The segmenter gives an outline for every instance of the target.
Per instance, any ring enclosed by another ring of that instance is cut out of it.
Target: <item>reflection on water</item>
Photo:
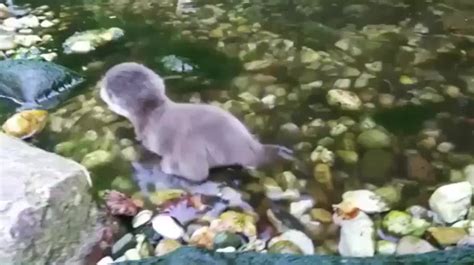
[[[130,0],[110,1],[63,1],[47,0],[48,4],[59,14],[65,26],[55,37],[57,46],[75,31],[114,26],[125,29],[125,38],[87,55],[61,55],[57,62],[84,73],[88,78],[88,88],[52,113],[49,129],[38,140],[38,145],[86,163],[93,159],[95,193],[111,187],[140,198],[162,189],[178,189],[222,198],[213,210],[217,213],[226,208],[254,209],[264,222],[273,219],[266,211],[271,208],[275,218],[287,226],[303,230],[300,222],[306,220],[305,227],[315,242],[326,243],[336,236],[332,224],[324,224],[324,229],[311,227],[306,218],[313,220],[306,211],[295,217],[294,202],[309,202],[311,208],[330,210],[346,191],[360,189],[373,190],[389,202],[392,209],[403,209],[415,205],[428,206],[428,198],[439,184],[464,180],[468,177],[465,168],[474,162],[474,116],[472,98],[474,94],[474,34],[474,24],[469,22],[474,14],[474,3],[462,0],[412,1],[392,0],[352,1],[342,0],[176,1]],[[146,64],[165,77],[170,96],[178,101],[203,102],[220,106],[236,115],[263,141],[292,146],[301,162],[291,166],[277,165],[263,172],[239,170],[213,173],[209,182],[198,184],[164,175],[151,164],[136,163],[137,147],[130,124],[109,112],[98,97],[94,85],[108,67],[122,61],[136,61]],[[333,253],[335,249],[325,245],[318,250],[322,253]],[[308,172],[298,167],[302,165],[312,169]],[[318,221],[327,220],[318,215]]]

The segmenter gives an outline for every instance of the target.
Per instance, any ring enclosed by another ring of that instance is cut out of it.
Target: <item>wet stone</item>
[[[360,167],[361,178],[364,180],[369,181],[373,183],[379,184],[383,183],[389,179],[391,172],[394,166],[394,156],[390,152],[383,150],[377,149],[366,151],[361,160]]]
[[[370,129],[372,130],[367,130],[363,132],[358,136],[357,140],[358,144],[367,149],[375,149],[386,148],[391,146],[391,139],[389,135],[383,131],[378,129]]]
[[[437,249],[425,240],[419,238],[414,236],[406,236],[402,238],[401,238],[397,246],[396,253],[397,255],[418,254],[426,253],[434,251],[438,250]]]
[[[118,240],[112,247],[112,256],[115,259],[122,256],[129,250],[135,247],[137,243],[137,242],[134,236],[130,233],[128,233]]]
[[[281,254],[296,254],[300,255],[303,254],[303,253],[299,247],[295,244],[290,241],[286,240],[281,240],[271,245],[268,249],[268,253]]]
[[[222,232],[216,234],[213,241],[213,245],[214,249],[220,249],[229,247],[233,247],[237,249],[244,244],[243,243],[242,237],[234,233],[228,232]]]
[[[422,156],[416,152],[410,152],[406,154],[407,172],[407,178],[419,181],[423,183],[434,183],[436,179],[435,173],[432,165]]]
[[[446,227],[432,227],[428,229],[429,234],[434,238],[439,245],[443,246],[456,245],[460,240],[464,238],[467,234],[466,230],[464,228]]]

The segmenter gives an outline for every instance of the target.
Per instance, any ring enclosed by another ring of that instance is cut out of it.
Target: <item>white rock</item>
[[[464,168],[464,174],[466,178],[466,182],[467,180],[473,187],[474,189],[474,164],[470,165],[469,165]]]
[[[18,20],[23,28],[35,28],[39,27],[40,23],[38,18],[36,16],[32,15],[28,15],[28,16],[23,17],[19,19]]]
[[[236,248],[231,246],[230,247],[222,248],[216,250],[216,252],[225,253],[229,253],[236,252]]]
[[[306,212],[314,206],[314,200],[312,199],[305,199],[300,201],[291,203],[290,206],[290,212],[293,216],[298,217],[300,217]]]
[[[37,43],[41,42],[41,38],[39,36],[35,35],[15,35],[15,42],[20,45],[26,47],[30,47],[36,44]]]
[[[40,26],[43,28],[49,28],[55,25],[54,24],[54,23],[48,20],[45,20],[41,22]]]
[[[380,196],[373,192],[368,190],[356,190],[352,191],[348,191],[342,195],[343,202],[349,202],[355,207],[368,214],[386,212],[390,209],[387,204]]]
[[[47,61],[51,61],[50,62],[57,58],[58,54],[54,52],[50,52],[52,53],[48,53],[40,55],[41,57]]]
[[[176,240],[181,238],[185,233],[184,229],[178,224],[176,222],[172,217],[165,215],[158,215],[152,219],[152,226],[155,231],[159,234],[166,238],[170,239],[174,239]]]
[[[113,264],[114,260],[109,256],[107,256],[98,261],[96,265],[108,265]]]
[[[374,224],[368,215],[363,212],[359,212],[357,216],[353,219],[345,220],[341,219],[339,223],[337,224],[341,226],[340,235],[340,239],[339,243],[338,248],[340,255],[348,257],[369,257],[374,256],[375,252],[375,243],[374,239],[375,233]]]
[[[270,241],[268,245],[270,246],[274,243],[284,240],[290,241],[299,247],[303,253],[303,254],[308,255],[313,255],[314,253],[314,246],[312,240],[302,232],[297,230],[289,230],[278,236],[276,237],[271,240]]]
[[[133,228],[137,228],[145,224],[150,221],[153,215],[153,212],[149,210],[142,210],[135,216],[134,217],[132,221],[132,226]]]
[[[266,107],[271,109],[274,108],[276,101],[276,96],[271,94],[269,95],[268,95],[262,98],[261,101]]]
[[[446,223],[453,223],[460,220],[466,216],[471,205],[471,198],[473,193],[471,184],[465,180],[464,182],[460,182],[446,185],[439,187],[432,195],[429,200],[430,207],[435,213],[439,215],[442,220]]]
[[[333,89],[328,91],[327,98],[328,104],[332,106],[337,106],[343,110],[360,110],[362,103],[359,97],[353,92],[345,90],[339,89]]]
[[[84,41],[78,41],[71,45],[70,50],[74,53],[87,53],[93,50],[94,50],[94,48],[91,42],[86,40],[82,40]]]
[[[335,88],[344,89],[348,89],[351,85],[351,80],[349,79],[339,79],[335,81],[334,86]]]
[[[0,51],[3,50],[8,50],[16,48],[17,44],[15,43],[15,39],[14,35],[2,34],[0,34]]]
[[[9,18],[8,18],[3,21],[3,25],[10,28],[18,29],[22,27],[22,25],[20,21],[16,18],[15,17],[11,17]]]
[[[400,255],[415,254],[419,254],[426,253],[438,250],[430,244],[430,243],[425,240],[412,236],[406,236],[402,238],[401,238],[397,246],[396,254]]]
[[[126,251],[124,255],[127,261],[129,261],[140,260],[141,258],[140,254],[138,249],[133,248]]]

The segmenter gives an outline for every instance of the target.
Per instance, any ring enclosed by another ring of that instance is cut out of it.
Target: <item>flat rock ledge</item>
[[[83,264],[84,256],[88,254],[88,246],[95,244],[99,240],[96,235],[98,227],[98,212],[89,192],[90,184],[90,178],[86,169],[77,163],[52,153],[47,152],[32,146],[22,141],[0,133],[0,264],[10,265],[25,264]]]

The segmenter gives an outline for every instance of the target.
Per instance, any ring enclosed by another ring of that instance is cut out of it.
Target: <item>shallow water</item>
[[[58,151],[57,144],[75,140],[74,148],[58,152],[80,161],[93,150],[105,150],[113,154],[111,160],[94,169],[94,194],[111,187],[138,197],[163,185],[193,190],[188,184],[146,184],[157,176],[143,169],[137,171],[125,157],[123,150],[133,145],[133,131],[128,122],[110,113],[98,97],[95,83],[109,66],[124,61],[136,61],[146,64],[166,78],[168,93],[177,101],[205,102],[222,106],[241,118],[252,131],[265,142],[278,143],[294,148],[299,158],[309,170],[281,165],[265,171],[264,176],[276,178],[281,186],[296,186],[302,193],[315,199],[315,206],[330,210],[332,204],[340,202],[343,191],[365,188],[375,190],[379,187],[403,187],[395,208],[403,209],[414,204],[426,206],[428,196],[438,184],[463,180],[462,169],[473,162],[474,148],[474,34],[474,25],[468,22],[474,15],[474,5],[467,1],[389,1],[280,0],[268,1],[195,1],[196,12],[178,16],[175,1],[142,0],[134,1],[46,1],[41,2],[50,6],[66,26],[61,32],[54,32],[55,41],[52,46],[60,49],[61,42],[76,31],[115,26],[125,30],[125,38],[85,55],[60,55],[57,62],[85,74],[88,82],[76,96],[55,111],[49,127],[35,142],[47,150]],[[224,183],[243,192],[243,198],[261,213],[272,203],[262,191],[266,184],[253,173],[240,170],[223,170],[212,174],[214,183]],[[338,87],[355,92],[363,103],[359,110],[349,111],[327,104],[326,91]],[[357,139],[362,132],[373,127],[393,137],[389,144],[374,148],[365,148]],[[337,155],[329,161],[310,161],[311,154],[318,145],[325,146]],[[300,183],[288,183],[277,177],[281,172],[292,168]],[[184,60],[179,69],[172,69],[162,60],[171,54]],[[269,95],[274,95],[275,107],[259,101]],[[322,164],[331,166],[329,172],[312,169]],[[414,159],[404,153],[414,150],[420,155]],[[211,193],[220,188],[216,185],[206,190]],[[243,207],[238,198],[233,207]],[[277,203],[287,210],[288,202]],[[342,158],[350,152],[352,158]],[[377,70],[377,62],[383,66]]]

